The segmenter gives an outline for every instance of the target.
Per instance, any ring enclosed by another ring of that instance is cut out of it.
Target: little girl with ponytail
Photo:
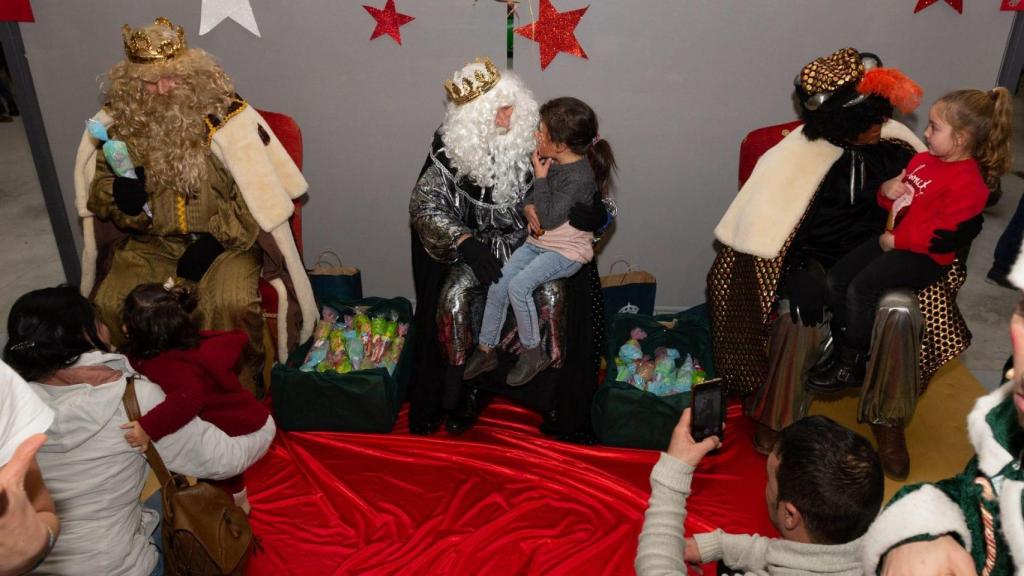
[[[936,230],[949,230],[981,213],[998,178],[1008,169],[1010,161],[1009,147],[1012,116],[1011,96],[1004,87],[991,90],[957,90],[942,97],[930,108],[925,136],[927,150],[914,156],[900,175],[883,183],[878,191],[878,204],[890,213],[886,232],[851,251],[829,270],[828,279],[832,334],[837,344],[832,355],[812,369],[805,387],[815,392],[827,393],[858,385],[863,377],[878,299],[888,290],[900,288],[918,290],[935,282],[956,257],[954,253],[929,253],[929,245]]]
[[[540,326],[533,298],[534,289],[547,281],[571,276],[593,258],[593,234],[575,228],[569,223],[571,208],[578,203],[591,205],[608,195],[612,173],[617,168],[610,146],[599,134],[597,116],[587,104],[576,98],[564,97],[549,101],[540,108],[541,119],[536,134],[537,147],[533,154],[534,185],[524,200],[524,213],[531,235],[509,258],[497,283],[490,285],[477,350],[467,363],[463,378],[469,380],[497,368],[497,355],[494,349],[498,344],[509,303],[514,311],[522,351],[516,364],[509,373],[506,382],[510,386],[523,386],[552,362],[540,344]]]

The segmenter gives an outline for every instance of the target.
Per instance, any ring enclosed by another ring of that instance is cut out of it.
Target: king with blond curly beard
[[[121,339],[121,309],[125,297],[138,283],[166,281],[169,277],[197,285],[200,303],[197,310],[203,329],[243,329],[250,338],[240,366],[244,383],[255,382],[263,360],[263,328],[257,283],[264,268],[285,269],[273,284],[299,305],[282,315],[282,327],[293,326],[292,339],[308,336],[316,311],[288,223],[294,200],[307,189],[306,181],[260,115],[234,92],[231,80],[207,52],[187,46],[183,29],[160,17],[151,25],[132,30],[127,25],[122,29],[126,58],[108,71],[104,84],[105,108],[94,118],[107,126],[110,139],[124,141],[135,167],[134,175],[115,172],[88,132],[83,138],[76,166],[76,196],[86,229],[86,248],[83,257],[83,293],[91,294],[117,345]],[[106,257],[92,242],[98,225],[93,218],[113,224],[119,234],[109,257],[109,270],[104,273]],[[265,266],[265,255],[278,266]]]

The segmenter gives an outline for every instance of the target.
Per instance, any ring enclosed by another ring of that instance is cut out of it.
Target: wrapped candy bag
[[[678,370],[674,388],[681,390],[689,390],[693,387],[694,373],[694,365],[692,357],[688,354],[683,364]]]
[[[348,359],[343,336],[343,329],[337,327],[331,332],[329,344],[329,350],[326,361],[331,370],[341,373],[351,371],[351,363],[348,361],[348,370],[343,370]]]
[[[372,362],[375,367],[379,366],[383,359],[384,350],[388,341],[390,341],[385,339],[385,334],[388,320],[383,316],[377,316],[371,319],[371,328],[370,332],[371,336],[369,347],[367,351],[367,358]]]
[[[655,350],[655,372],[654,381],[660,383],[668,383],[675,380],[677,370],[676,365],[676,361],[680,356],[678,350],[671,348],[660,347]]]
[[[639,341],[644,339],[648,336],[643,329],[636,327],[631,330],[629,339],[619,348],[619,352],[615,362],[617,369],[616,381],[630,382],[637,369],[636,362],[643,358],[643,353]]]
[[[393,374],[401,355],[402,350],[405,344],[406,335],[408,331],[409,325],[404,323],[399,323],[395,320],[395,330],[396,334],[387,351],[384,361],[385,366],[390,374]]]
[[[635,372],[632,376],[630,383],[634,386],[647,391],[649,385],[653,382],[655,370],[655,362],[645,357],[638,365]]]
[[[113,171],[118,176],[137,179],[134,165],[127,148],[127,144],[123,141],[110,139],[106,126],[94,119],[89,119],[87,123],[87,130],[92,137],[104,143],[102,147],[105,158]]]
[[[353,370],[358,370],[362,368],[365,348],[364,350],[363,342],[356,329],[347,329],[343,331],[343,337],[345,344],[345,348],[352,366]]]
[[[134,179],[139,179],[125,141],[110,139],[106,126],[94,119],[89,119],[87,123],[87,130],[92,137],[103,142],[102,148],[108,164],[117,176]],[[143,210],[149,218],[154,218],[148,202],[143,205]]]
[[[370,350],[372,323],[370,319],[361,308],[357,307],[357,312],[353,319],[353,327],[361,340],[364,352],[364,353]]]
[[[321,318],[318,322],[314,330],[314,342],[307,354],[302,365],[299,367],[301,371],[309,372],[314,370],[320,363],[324,361],[328,352],[328,339],[333,326],[338,317],[338,313],[330,307],[325,306],[322,311]]]

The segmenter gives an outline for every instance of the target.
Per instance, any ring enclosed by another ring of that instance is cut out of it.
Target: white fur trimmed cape
[[[843,153],[843,149],[823,139],[810,141],[803,134],[803,125],[794,129],[784,138],[760,157],[750,176],[736,196],[714,231],[716,238],[735,251],[767,259],[779,257],[785,243],[800,222],[824,177]],[[920,152],[927,148],[905,125],[890,119],[882,126],[882,138],[903,140]]]
[[[265,120],[250,105],[246,106],[218,127],[212,138],[211,151],[232,175],[252,216],[262,230],[271,235],[282,254],[301,310],[302,323],[299,342],[309,339],[318,316],[312,291],[289,225],[289,219],[294,210],[293,200],[303,195],[308,188],[307,182]],[[94,231],[94,216],[87,208],[90,188],[95,172],[96,157],[100,143],[85,130],[76,155],[74,179],[76,209],[83,220],[83,240],[81,292],[88,297],[96,280],[97,250]],[[286,359],[287,336],[285,319],[288,300],[283,280],[270,280],[279,296],[278,359],[283,363]],[[114,120],[102,109],[93,118],[108,127]],[[260,126],[270,137],[265,145],[259,134]]]

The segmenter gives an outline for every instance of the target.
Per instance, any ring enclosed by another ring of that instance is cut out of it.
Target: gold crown
[[[123,25],[122,34],[125,54],[131,62],[143,64],[161,62],[177,57],[185,51],[187,44],[183,27],[174,25],[167,18],[159,17],[154,20],[154,26],[162,26],[175,33],[177,37],[172,39],[153,38],[155,32],[147,27],[141,27],[133,31],[128,24]]]
[[[449,79],[445,81],[445,88],[449,99],[457,105],[462,105],[475,99],[487,92],[497,84],[502,76],[489,57],[475,59],[474,63],[483,64],[485,71],[476,70],[471,78],[463,76],[459,85]]]

